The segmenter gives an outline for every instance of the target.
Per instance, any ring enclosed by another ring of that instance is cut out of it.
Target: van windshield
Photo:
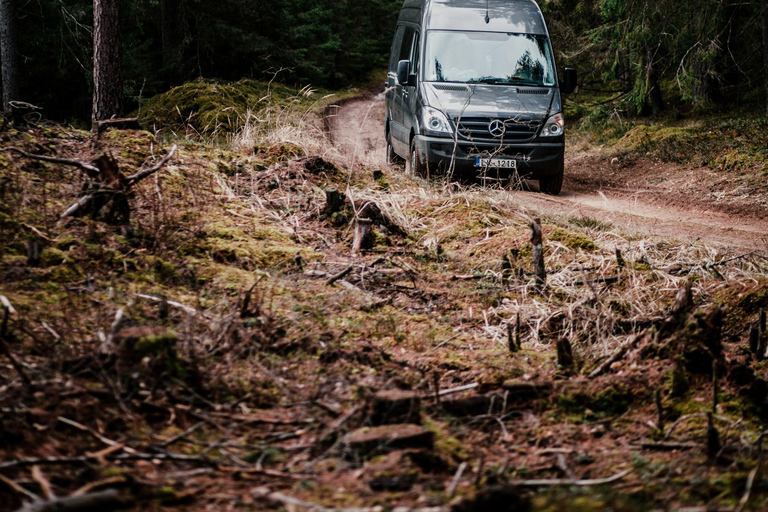
[[[425,81],[443,82],[483,83],[543,86],[555,86],[555,76],[548,38],[542,35],[489,32],[469,32],[432,30],[427,33],[425,56]]]

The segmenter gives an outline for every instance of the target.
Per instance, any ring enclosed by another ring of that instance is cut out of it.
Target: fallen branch
[[[663,451],[684,450],[689,450],[703,448],[703,445],[699,443],[689,442],[644,442],[639,445],[642,449]]]
[[[168,153],[155,165],[150,168],[138,172],[133,175],[126,178],[126,183],[127,187],[130,187],[149,176],[160,170],[174,155],[177,149],[177,145],[174,145]]]
[[[610,477],[599,479],[587,479],[583,480],[565,479],[544,479],[522,480],[511,481],[507,485],[514,487],[535,487],[568,486],[580,486],[582,487],[608,484],[622,479],[631,473],[633,469],[628,469]]]
[[[588,375],[589,378],[594,378],[607,371],[612,364],[621,360],[628,351],[636,346],[640,339],[640,336],[635,336],[633,340],[619,348],[616,352],[607,359],[591,372]]]
[[[15,147],[4,148],[3,151],[15,151],[27,158],[52,163],[72,166],[78,168],[84,172],[91,178],[96,178],[101,174],[101,170],[93,164],[91,164],[77,160],[52,157],[41,155],[32,154]]]
[[[90,511],[97,512],[110,509],[116,506],[125,504],[117,490],[113,489],[107,489],[107,490],[85,495],[56,498],[46,501],[38,501],[30,503],[17,510],[17,512],[86,512]]]
[[[352,272],[355,266],[351,265],[346,268],[340,272],[334,275],[327,280],[326,284],[330,286],[337,281],[345,277]]]
[[[62,457],[24,458],[2,462],[0,462],[0,470],[17,467],[26,467],[36,465],[65,465],[82,464],[107,460],[116,461],[159,460],[183,462],[190,462],[207,465],[217,466],[218,462],[203,456],[195,456],[167,453],[148,454],[146,453],[122,454],[105,454],[97,454],[69,457]]]

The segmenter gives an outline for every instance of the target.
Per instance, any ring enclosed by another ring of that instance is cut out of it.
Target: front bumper
[[[491,156],[513,158],[517,161],[517,175],[537,179],[557,174],[561,171],[564,161],[564,141],[554,142],[535,142],[520,144],[488,144],[460,141],[455,144],[452,138],[435,137],[418,135],[415,138],[417,151],[421,161],[431,174],[444,173],[450,169],[461,174],[469,174],[480,175],[489,171],[497,172],[498,169],[484,169],[475,167],[477,157],[487,157]],[[510,170],[498,170],[500,172],[510,173]]]

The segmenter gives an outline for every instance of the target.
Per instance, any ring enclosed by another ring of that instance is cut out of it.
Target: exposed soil
[[[768,187],[753,185],[754,178],[746,173],[727,173],[701,166],[671,164],[647,158],[616,157],[603,147],[593,147],[582,140],[567,145],[565,179],[562,193],[556,197],[542,195],[537,192],[517,191],[512,193],[513,201],[523,207],[548,215],[585,216],[609,223],[629,234],[648,235],[687,241],[700,240],[715,246],[731,247],[737,250],[768,249]],[[382,124],[384,113],[383,97],[379,95],[374,98],[348,102],[342,106],[332,127],[333,139],[342,150],[356,158],[363,158],[385,168],[385,143]],[[531,181],[528,186],[537,191],[537,183]]]

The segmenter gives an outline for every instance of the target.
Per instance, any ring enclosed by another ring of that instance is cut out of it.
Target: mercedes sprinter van
[[[412,174],[456,173],[486,179],[507,180],[515,176],[538,180],[542,192],[557,195],[562,187],[564,167],[564,124],[561,94],[571,92],[576,88],[576,71],[566,67],[562,83],[558,77],[552,46],[541,10],[534,0],[405,0],[399,16],[391,50],[386,88],[385,130],[389,163],[404,159]]]

